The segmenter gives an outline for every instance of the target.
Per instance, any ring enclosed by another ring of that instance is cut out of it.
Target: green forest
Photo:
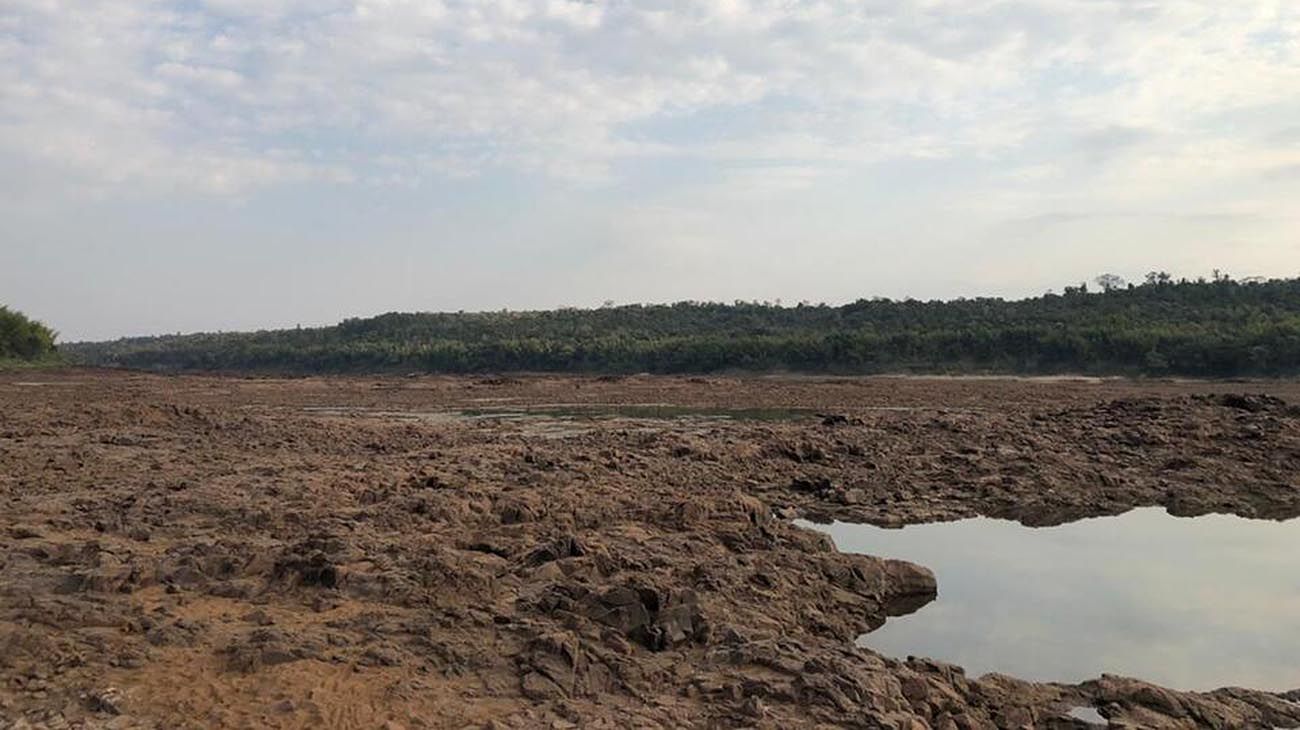
[[[12,361],[33,362],[51,359],[55,354],[55,332],[41,323],[30,319],[21,313],[0,305],[0,361]]]
[[[499,372],[703,373],[728,372],[880,373],[884,372],[1179,375],[1183,376],[1300,375],[1300,279],[1234,280],[1216,274],[1212,279],[1176,280],[1164,273],[1151,273],[1141,285],[1125,284],[1115,276],[1101,276],[1091,290],[1086,284],[1023,300],[981,298],[934,301],[865,299],[840,306],[689,302],[546,311],[473,313],[393,313],[317,328],[136,338],[63,346],[62,350],[74,363],[170,371],[191,370],[285,373],[408,372],[472,373]]]

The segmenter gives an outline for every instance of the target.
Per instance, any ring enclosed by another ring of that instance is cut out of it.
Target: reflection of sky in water
[[[1216,515],[1190,519],[1174,518],[1158,508],[1146,508],[1117,517],[1091,519],[1051,528],[1027,528],[1013,522],[985,518],[891,529],[842,523],[826,526],[803,524],[830,533],[841,550],[909,560],[931,568],[938,578],[939,598],[913,615],[894,619],[859,642],[884,654],[928,656],[962,665],[973,675],[996,671],[1028,679],[1076,682],[1109,673],[1138,677],[1180,689],[1206,690],[1228,685],[1280,691],[1300,688],[1300,520],[1280,523]]]

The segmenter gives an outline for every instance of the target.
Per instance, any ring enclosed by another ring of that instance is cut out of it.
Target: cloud
[[[75,184],[103,192],[182,189],[224,194],[313,181],[379,185],[501,172],[599,184],[617,180],[620,164],[643,158],[700,160],[721,167],[776,163],[805,181],[824,171],[900,158],[1001,158],[1022,166],[1062,135],[1093,162],[1151,151],[1164,159],[1183,158],[1232,132],[1214,128],[1216,118],[1290,100],[1300,86],[1300,19],[1290,4],[1259,0],[1227,4],[1214,1],[916,0],[693,0],[654,4],[576,0],[326,0],[89,1],[72,6],[41,0],[11,0],[0,13],[0,153],[50,166]],[[685,133],[657,137],[655,131],[675,122]]]
[[[1288,182],[1300,181],[1300,163],[1295,164],[1281,165],[1268,169],[1263,172],[1263,177],[1267,180],[1271,181]]]
[[[1076,145],[1090,162],[1101,163],[1114,158],[1125,150],[1134,148],[1157,137],[1157,133],[1151,130],[1125,126],[1111,126],[1106,128],[1087,132],[1076,137]]]

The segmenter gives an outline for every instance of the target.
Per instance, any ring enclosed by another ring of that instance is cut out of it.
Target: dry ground
[[[1116,727],[1267,727],[1300,725],[1300,705],[1281,696],[1236,689],[1194,696],[1111,676],[1077,686],[1032,684],[1005,677],[971,678],[940,661],[888,659],[852,646],[855,636],[930,599],[934,578],[921,566],[837,553],[825,538],[789,524],[800,514],[890,524],[990,514],[1040,525],[1156,504],[1183,515],[1219,511],[1272,519],[1300,516],[1300,407],[1298,383],[878,378],[361,378],[247,379],[69,371],[0,374],[0,727],[817,727],[1076,727],[1062,712],[1078,703],[1099,706]],[[457,409],[552,407],[613,403],[736,409],[776,420],[630,417],[566,420],[449,417]]]

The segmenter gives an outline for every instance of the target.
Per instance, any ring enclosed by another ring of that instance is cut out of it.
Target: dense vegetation
[[[19,361],[30,362],[48,359],[55,354],[55,333],[46,326],[4,306],[0,306],[0,361]]]
[[[84,363],[138,368],[297,372],[414,371],[443,372],[561,371],[634,372],[797,371],[847,373],[896,372],[1131,373],[1218,376],[1300,374],[1300,279],[1235,281],[1216,275],[1213,280],[1175,281],[1165,274],[1150,274],[1143,285],[1125,285],[1115,277],[1099,277],[1102,290],[1090,292],[1086,285],[1019,301],[983,298],[939,302],[863,300],[842,306],[688,302],[535,312],[387,314],[322,328],[141,338],[65,347],[66,352]]]

